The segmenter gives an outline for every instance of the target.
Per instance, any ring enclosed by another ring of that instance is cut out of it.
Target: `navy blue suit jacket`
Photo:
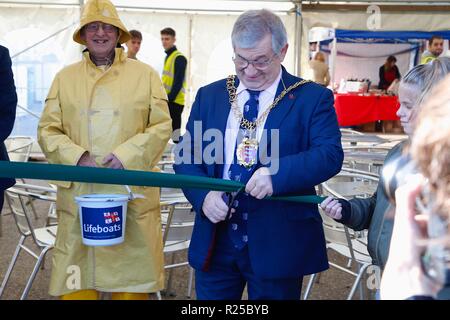
[[[0,45],[0,160],[9,160],[6,148],[5,149],[4,141],[10,134],[13,128],[15,119],[17,100],[17,98],[13,75],[11,67],[11,61],[8,49]],[[0,178],[0,190],[4,190],[15,184],[15,180],[10,178]]]
[[[315,186],[337,174],[341,169],[343,158],[340,132],[333,104],[333,95],[331,91],[317,84],[311,82],[295,89],[285,96],[269,114],[265,124],[265,129],[279,129],[279,170],[272,178],[274,195],[315,195]],[[328,266],[322,222],[317,205],[278,201],[260,200],[249,197],[250,207],[248,218],[248,248],[253,270],[260,277],[273,279],[282,278],[291,278],[326,270]],[[182,163],[174,165],[175,173],[219,178],[223,176],[222,154],[214,154],[217,161],[211,164],[193,158],[204,151],[209,142],[201,143],[201,139],[194,130],[194,121],[201,121],[203,131],[214,128],[224,133],[230,110],[225,78],[201,88],[198,92],[186,127],[187,131],[180,142],[177,152],[177,162],[188,153],[192,164]],[[214,244],[216,227],[202,212],[202,204],[209,190],[185,189],[184,193],[196,212],[195,224],[189,251],[189,262],[196,269],[207,270],[211,257],[214,253]],[[283,67],[282,78],[287,88],[301,79],[289,74]],[[260,147],[270,149],[271,142],[270,133],[267,140],[260,143]],[[187,145],[183,140],[189,136],[193,137],[190,150],[182,148]],[[280,81],[276,96],[284,89]]]

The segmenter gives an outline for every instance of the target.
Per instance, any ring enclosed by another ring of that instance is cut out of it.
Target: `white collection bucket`
[[[120,194],[88,194],[75,197],[75,201],[78,202],[83,245],[92,246],[108,246],[120,244],[124,241],[126,223],[127,203],[130,200],[128,195]]]

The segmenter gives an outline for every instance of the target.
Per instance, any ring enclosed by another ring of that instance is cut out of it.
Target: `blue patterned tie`
[[[238,195],[232,206],[236,209],[236,211],[228,222],[228,233],[236,248],[241,249],[246,245],[248,240],[247,229],[248,209],[246,201],[243,201],[247,195]],[[239,181],[245,184],[247,183],[254,171],[255,165],[249,168],[247,168],[237,163],[236,151],[237,147],[244,137],[246,137],[248,133],[244,128],[240,127],[234,152],[233,162],[230,166],[229,172],[229,176],[231,180]],[[261,91],[256,91],[247,89],[250,95],[249,100],[244,104],[243,113],[244,118],[252,122],[256,120],[258,115],[259,99],[259,95]]]

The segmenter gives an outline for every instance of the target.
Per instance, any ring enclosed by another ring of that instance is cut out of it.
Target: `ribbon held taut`
[[[11,178],[22,178],[44,180],[51,180],[106,184],[158,187],[175,188],[189,188],[228,192],[235,192],[242,189],[245,186],[240,182],[215,178],[186,175],[134,170],[119,170],[106,168],[73,166],[69,165],[50,164],[23,162],[16,162],[0,161],[0,177]],[[319,204],[326,198],[321,196],[311,195],[306,196],[292,196],[268,197],[265,199],[307,203],[312,203]]]

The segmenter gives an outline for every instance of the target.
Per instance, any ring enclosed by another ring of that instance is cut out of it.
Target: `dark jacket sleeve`
[[[11,67],[11,61],[8,49],[0,46],[0,141],[3,142],[10,134],[13,128],[15,119],[17,100],[16,87],[15,89],[13,74]]]
[[[182,89],[182,85],[185,77],[185,73],[187,64],[187,59],[183,56],[178,56],[175,60],[175,65],[174,80],[171,91],[168,96],[168,98],[169,102],[173,102],[181,89]]]
[[[377,191],[369,198],[354,198],[348,201],[350,205],[349,207],[343,206],[343,218],[338,222],[341,222],[352,229],[356,231],[364,230],[369,228],[374,212],[376,204],[377,196]]]

